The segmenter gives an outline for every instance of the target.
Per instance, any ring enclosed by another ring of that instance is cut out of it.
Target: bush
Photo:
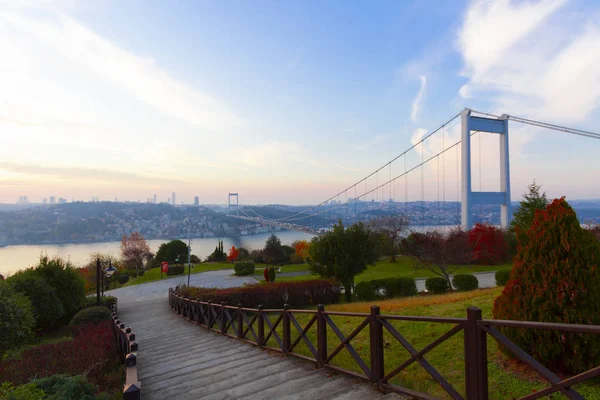
[[[436,294],[440,294],[445,293],[450,291],[450,288],[448,282],[445,278],[439,277],[433,277],[426,279],[425,286],[428,292]]]
[[[495,281],[497,286],[505,286],[509,280],[510,278],[510,269],[500,269],[502,270],[497,270],[495,273]]]
[[[167,271],[167,276],[178,275],[180,275],[184,273],[185,271],[185,267],[184,265],[180,265],[178,266],[169,266],[169,268]]]
[[[55,290],[40,276],[32,269],[18,272],[9,278],[8,282],[15,290],[24,294],[29,298],[33,307],[37,328],[44,329],[55,327],[65,314],[63,306],[61,302],[56,295]]]
[[[254,273],[255,271],[255,267],[254,262],[250,261],[248,262],[236,262],[234,267],[235,273],[235,275],[239,276],[250,275]]]
[[[70,317],[83,308],[85,304],[85,291],[83,278],[80,275],[71,265],[60,258],[49,259],[47,256],[42,256],[38,265],[35,269],[36,273],[47,281],[50,286],[54,288],[56,295],[61,302],[66,316]]]
[[[128,276],[130,275],[119,275],[117,278],[118,283],[120,284],[124,284],[128,282],[130,277]]]
[[[341,288],[338,283],[328,280],[312,280],[308,281],[287,282],[263,284],[253,284],[242,287],[223,289],[213,289],[192,287],[179,289],[179,293],[183,296],[202,301],[211,301],[215,303],[223,302],[229,305],[236,305],[241,304],[245,307],[251,307],[255,308],[261,305],[266,308],[282,308],[286,303],[292,307],[300,307],[308,305],[331,304],[339,301]]]
[[[100,297],[100,305],[110,310],[112,310],[113,305],[117,299],[116,297],[112,296],[103,296],[105,297]],[[97,299],[95,295],[86,298],[86,301],[85,308],[97,307]]]
[[[86,308],[77,313],[71,320],[69,326],[74,327],[91,323],[97,324],[99,322],[104,320],[108,320],[112,319],[112,315],[110,311],[104,306],[96,306],[94,307]]]
[[[9,382],[4,382],[0,387],[0,399],[7,400],[41,400],[46,398],[46,393],[42,390],[38,388],[35,384],[31,383],[23,385],[14,386]]]
[[[600,244],[593,234],[582,228],[573,210],[562,197],[554,200],[544,211],[536,211],[532,224],[526,232],[517,231],[518,248],[509,280],[500,295],[494,302],[493,315],[495,319],[594,325],[600,324],[600,314],[597,307],[600,302]],[[600,364],[600,336],[592,334],[572,333],[527,329],[501,328],[502,332],[512,341],[547,367],[568,374],[577,373]]]
[[[355,285],[355,289],[354,293],[358,300],[363,301],[372,301],[379,297],[378,296],[377,290],[372,281],[365,281],[359,283]]]
[[[267,279],[265,279],[269,282],[274,282],[276,278],[276,271],[274,267],[268,267],[267,272],[266,271]]]
[[[145,275],[145,271],[143,270],[141,270],[138,272],[138,276],[143,276]]]
[[[0,356],[8,349],[18,346],[32,337],[32,330],[35,326],[34,311],[30,300],[24,294],[17,292],[5,281],[0,281]]]
[[[39,345],[22,351],[19,358],[15,358],[4,360],[0,363],[0,376],[3,380],[11,382],[16,385],[26,383],[32,379],[48,377],[56,374],[79,375],[86,374],[90,382],[100,384],[104,382],[106,372],[117,363],[116,347],[112,329],[113,321],[103,321],[96,325],[90,324],[81,326],[74,330],[74,339],[56,343]],[[53,397],[57,399],[61,397]]]
[[[193,254],[190,257],[190,262],[194,264],[202,263],[199,257],[197,255]]]
[[[391,278],[362,282],[356,285],[355,289],[355,293],[359,300],[366,301],[371,301],[376,299],[385,298],[404,297],[413,296],[418,293],[415,280],[412,278],[401,277],[397,278]]]
[[[36,379],[30,382],[49,396],[44,399],[53,400],[92,400],[96,399],[97,387],[86,380],[85,376],[81,375],[74,376],[70,376],[63,374],[58,374],[44,378]]]
[[[457,274],[452,278],[452,283],[455,288],[460,291],[467,291],[474,290],[478,288],[478,281],[477,277],[471,274]]]

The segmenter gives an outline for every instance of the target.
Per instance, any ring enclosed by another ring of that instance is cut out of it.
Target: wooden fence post
[[[242,339],[243,333],[243,324],[242,305],[241,303],[238,304],[237,315],[237,335],[238,339]]]
[[[488,395],[487,356],[487,337],[485,332],[480,328],[478,324],[482,319],[482,311],[474,306],[467,309],[467,320],[464,332],[465,364],[465,376],[466,400],[488,400]]]
[[[379,387],[384,376],[384,363],[383,340],[383,327],[379,319],[380,311],[380,306],[372,305],[370,311],[369,323],[370,327],[370,341],[371,381],[375,382]]]
[[[327,323],[325,319],[326,317],[324,313],[325,309],[323,304],[319,304],[317,308],[317,362],[319,366],[323,367],[325,363],[327,356]]]
[[[219,312],[220,318],[220,332],[223,334],[225,334],[226,323],[225,312],[225,303],[223,302],[221,302],[220,307],[220,314]]]
[[[283,325],[282,329],[283,333],[283,349],[284,353],[288,353],[291,346],[290,323],[289,310],[288,312],[289,306],[288,304],[284,304],[282,323]]]
[[[262,310],[263,310],[263,306],[259,304],[258,309],[257,321],[258,327],[258,334],[257,332],[258,340],[258,345],[259,347],[263,347],[264,343],[264,318]]]

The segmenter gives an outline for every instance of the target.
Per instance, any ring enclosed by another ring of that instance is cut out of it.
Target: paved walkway
[[[255,347],[201,328],[177,316],[168,305],[167,288],[178,284],[178,278],[123,288],[107,292],[119,298],[119,317],[128,326],[132,327],[139,345],[138,358],[138,372],[142,385],[142,398],[151,400],[174,399],[284,399],[302,399],[313,400],[322,399],[357,400],[362,399],[401,398],[394,394],[384,395],[373,390],[371,386],[341,375],[328,375],[327,371],[315,368],[313,363],[275,353],[271,353]],[[212,271],[191,276],[193,284],[217,287],[238,286],[244,282],[244,278],[230,277],[230,272]]]

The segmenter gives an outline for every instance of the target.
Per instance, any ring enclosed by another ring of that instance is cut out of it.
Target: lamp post
[[[100,306],[100,293],[101,275],[101,264],[99,256],[96,261],[96,267],[97,295],[97,306]]]

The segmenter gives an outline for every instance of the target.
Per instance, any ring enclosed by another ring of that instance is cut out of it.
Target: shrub
[[[359,300],[366,301],[371,301],[376,299],[385,298],[402,297],[413,296],[418,293],[415,280],[412,278],[401,277],[397,278],[391,278],[362,282],[356,285],[355,289],[355,293]]]
[[[71,265],[60,258],[51,259],[46,256],[42,256],[38,265],[35,269],[36,274],[44,278],[50,286],[54,288],[56,295],[61,302],[66,316],[70,317],[84,307],[85,303],[85,291],[83,278],[80,275]]]
[[[457,274],[452,278],[452,283],[455,288],[460,291],[468,291],[473,290],[478,288],[478,281],[477,277],[471,274]]]
[[[274,267],[269,267],[267,270],[267,281],[270,282],[274,282],[276,278],[276,271]]]
[[[129,275],[123,274],[124,275],[119,275],[117,278],[118,283],[123,284],[127,283],[129,280]]]
[[[0,281],[0,355],[9,349],[19,345],[31,338],[32,330],[35,325],[34,313],[31,301],[24,294],[17,292],[5,281]]]
[[[249,262],[236,262],[234,267],[235,273],[235,275],[239,276],[250,275],[254,273],[255,271],[255,266],[253,262],[251,261],[247,261]]]
[[[293,307],[299,307],[308,305],[331,304],[339,301],[341,288],[338,283],[328,280],[313,280],[309,281],[285,282],[276,283],[247,285],[242,287],[223,289],[213,289],[192,287],[179,289],[179,293],[183,296],[202,301],[211,301],[215,303],[223,302],[230,305],[236,305],[241,304],[245,307],[257,307],[261,305],[267,308],[282,308],[285,303]]]
[[[495,273],[495,281],[497,286],[505,286],[509,280],[510,278],[510,269],[500,269],[502,270],[497,270]]]
[[[112,307],[117,298],[113,296],[103,296],[105,297],[100,297],[100,305],[107,308],[107,309],[112,310]],[[95,295],[86,298],[86,301],[85,308],[97,307],[97,299]]]
[[[131,271],[127,273],[131,276],[129,277],[136,278],[138,275],[137,271]]]
[[[113,321],[103,321],[96,325],[90,324],[81,326],[73,332],[75,336],[73,340],[63,341],[56,343],[39,345],[25,350],[21,353],[19,358],[8,359],[0,362],[0,376],[3,380],[11,382],[16,385],[25,383],[32,379],[46,377],[57,374],[77,375],[86,374],[90,382],[98,384],[102,382],[104,374],[116,361],[116,348],[112,328]]]
[[[166,276],[179,275],[180,275],[184,273],[185,271],[185,267],[184,265],[181,265],[177,266],[169,266],[169,268],[166,274],[168,275]]]
[[[190,257],[190,262],[194,264],[202,263],[199,257],[197,255],[193,254]]]
[[[63,374],[58,374],[44,378],[36,379],[30,382],[39,388],[47,395],[46,399],[53,400],[92,400],[96,399],[97,387],[86,380],[85,376],[81,375],[74,376],[70,376]]]
[[[32,269],[28,269],[17,273],[9,278],[8,282],[15,290],[24,294],[30,299],[33,307],[37,328],[44,329],[55,327],[65,314],[63,306],[56,294],[54,289],[40,276]]]
[[[445,278],[439,277],[432,277],[427,279],[426,278],[425,286],[428,292],[436,294],[441,294],[450,291],[450,288],[448,282]]]
[[[600,324],[598,305],[600,301],[600,245],[593,235],[581,227],[575,212],[562,197],[554,200],[544,211],[536,211],[532,224],[526,232],[517,231],[518,248],[509,280],[493,306],[493,318],[500,319],[594,325]],[[592,368],[600,363],[600,337],[594,334],[568,333],[529,329],[501,328],[502,332],[513,342],[549,368],[566,373],[575,373]]]
[[[0,398],[4,400],[41,400],[46,398],[46,393],[42,390],[38,388],[35,384],[31,383],[23,385],[14,386],[9,382],[4,382],[0,387]]]
[[[354,293],[358,300],[363,301],[372,301],[379,297],[377,295],[377,290],[372,281],[359,282],[361,283],[356,284]]]
[[[99,322],[104,320],[108,320],[112,319],[112,315],[110,311],[104,306],[96,306],[94,307],[86,308],[77,313],[71,320],[69,326],[74,327],[91,323],[97,324]]]

